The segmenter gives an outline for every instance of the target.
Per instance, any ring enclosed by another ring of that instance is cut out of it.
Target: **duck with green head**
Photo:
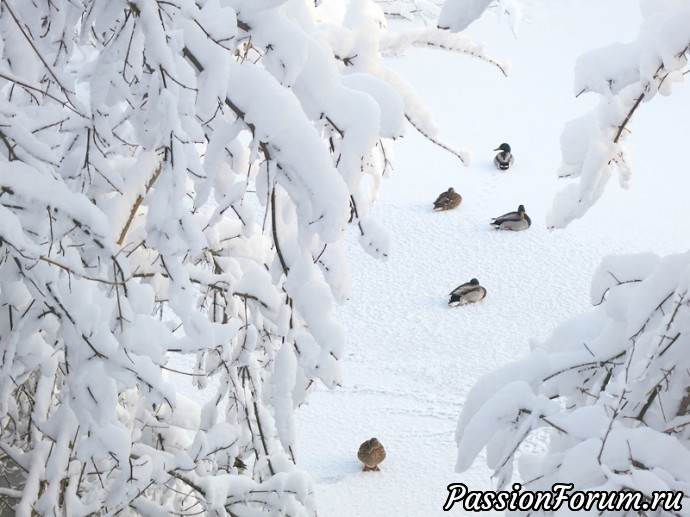
[[[531,220],[525,211],[524,205],[519,205],[517,211],[507,213],[493,219],[491,224],[495,229],[516,231],[527,230],[531,225]]]
[[[511,151],[510,145],[506,143],[502,143],[498,148],[494,149],[494,151],[499,151],[494,159],[494,163],[497,168],[502,171],[506,171],[513,165],[514,161],[514,157]]]
[[[481,286],[476,278],[472,278],[469,282],[464,283],[454,289],[450,294],[450,298],[448,305],[453,307],[463,305],[480,301],[486,296],[487,292],[485,288]]]

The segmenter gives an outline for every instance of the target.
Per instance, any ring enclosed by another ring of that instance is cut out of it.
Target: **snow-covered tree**
[[[640,6],[645,19],[636,40],[630,43],[618,43],[588,52],[581,56],[575,67],[575,91],[577,96],[590,92],[600,94],[599,106],[583,116],[568,123],[561,136],[563,162],[558,172],[559,177],[580,180],[570,184],[558,194],[547,217],[547,226],[560,228],[577,218],[582,217],[601,196],[609,179],[617,171],[621,187],[627,187],[631,174],[630,162],[624,144],[634,114],[659,94],[670,95],[674,84],[683,81],[688,71],[689,38],[687,27],[689,5],[687,0],[672,0],[661,2],[642,0]]]
[[[574,490],[634,490],[651,497],[651,491],[684,491],[683,510],[668,514],[690,515],[690,263],[690,253],[663,258],[649,254],[605,258],[592,279],[591,300],[596,309],[559,326],[548,340],[534,348],[529,355],[482,378],[472,390],[463,409],[457,432],[459,447],[458,470],[466,470],[484,447],[501,490],[511,481],[516,460],[524,490],[551,490],[553,483],[574,483]],[[576,93],[591,91],[601,94],[600,106],[592,113],[567,125],[562,136],[563,162],[559,175],[581,178],[558,196],[549,215],[549,225],[559,227],[584,214],[601,195],[606,182],[616,168],[623,185],[630,177],[629,159],[623,143],[634,113],[659,93],[668,94],[672,83],[682,80],[687,71],[690,52],[690,3],[686,0],[659,2],[643,0],[641,5],[645,20],[636,41],[589,52],[576,65]],[[538,454],[528,453],[519,447],[534,436],[548,438],[545,452]]]
[[[293,412],[317,381],[337,386],[345,338],[332,310],[348,293],[347,263],[339,241],[349,225],[358,233],[363,247],[376,258],[388,255],[388,237],[367,212],[391,166],[392,140],[402,135],[407,122],[466,162],[469,156],[441,142],[430,117],[406,82],[383,64],[382,54],[401,52],[412,44],[437,45],[491,61],[482,48],[465,37],[433,28],[390,34],[382,11],[372,1],[238,0],[52,0],[48,2],[0,0],[0,479],[0,501],[19,515],[216,515],[313,514],[314,501],[310,479],[295,468]],[[169,374],[209,390],[199,405],[177,392]],[[189,368],[170,367],[170,357],[189,357]]]
[[[443,2],[438,0],[376,0],[377,4],[388,18],[399,18],[407,20],[421,19],[426,25],[435,25],[439,15]]]

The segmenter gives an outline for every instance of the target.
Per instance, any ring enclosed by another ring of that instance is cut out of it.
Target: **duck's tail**
[[[465,303],[463,300],[461,295],[459,295],[451,294],[450,299],[448,303],[449,306],[455,307],[461,305]]]

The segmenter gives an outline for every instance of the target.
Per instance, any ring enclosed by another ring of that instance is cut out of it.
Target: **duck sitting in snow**
[[[496,229],[517,231],[529,229],[532,221],[526,213],[523,205],[519,205],[518,210],[514,212],[510,212],[495,218],[492,220],[491,225]]]
[[[443,211],[453,209],[459,206],[462,200],[461,195],[456,192],[452,186],[448,190],[440,194],[434,202],[434,211]]]
[[[494,157],[494,163],[497,168],[502,171],[508,170],[512,166],[514,162],[514,157],[511,152],[511,148],[509,144],[503,143],[497,148],[493,151],[501,151]]]
[[[377,438],[374,437],[362,443],[359,448],[357,455],[358,458],[364,465],[363,471],[378,471],[380,470],[378,466],[386,457],[386,453],[384,448]]]
[[[485,288],[481,286],[476,278],[472,278],[469,282],[463,284],[455,288],[450,294],[450,298],[448,305],[453,306],[453,307],[475,302],[482,300],[486,296],[487,292]]]

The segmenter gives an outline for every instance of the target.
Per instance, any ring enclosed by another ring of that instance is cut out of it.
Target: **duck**
[[[497,168],[502,171],[506,171],[513,165],[514,161],[514,157],[511,152],[511,148],[509,144],[503,143],[493,151],[500,151],[494,158],[494,163]]]
[[[441,211],[450,210],[459,206],[462,200],[461,195],[456,192],[453,187],[449,187],[448,190],[440,194],[434,202],[434,211]]]
[[[477,302],[485,298],[487,292],[485,288],[481,286],[476,278],[472,278],[470,281],[460,285],[450,292],[450,298],[448,305],[453,307],[467,304]]]
[[[363,471],[378,471],[380,470],[378,466],[386,457],[386,453],[384,447],[377,438],[374,437],[368,440],[367,440],[360,445],[357,455],[358,458],[364,465]]]
[[[531,225],[531,220],[526,213],[523,205],[519,205],[517,211],[507,213],[493,219],[490,224],[496,229],[518,231],[528,229]]]

